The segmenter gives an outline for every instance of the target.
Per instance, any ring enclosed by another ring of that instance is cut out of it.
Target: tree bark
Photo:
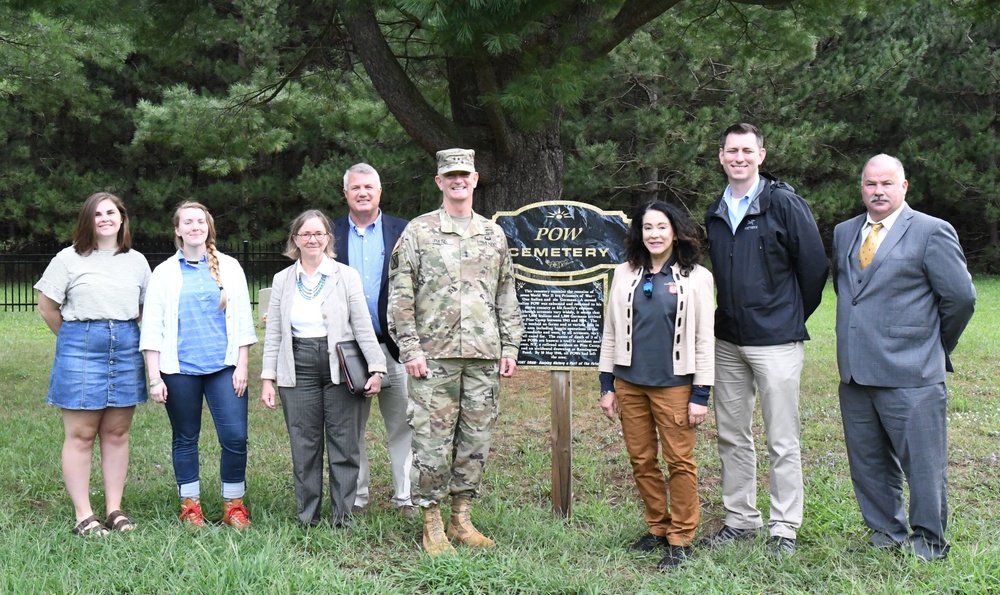
[[[638,28],[683,0],[625,0],[614,17],[597,27],[591,22],[601,18],[602,5],[585,2],[568,2],[564,11],[554,13],[542,31],[526,40],[520,48],[500,55],[489,55],[480,49],[453,55],[443,51],[449,88],[451,118],[446,117],[427,101],[401,65],[383,35],[372,4],[338,0],[337,4],[358,55],[375,88],[392,114],[416,143],[432,156],[439,150],[455,147],[476,149],[476,164],[481,181],[475,193],[475,210],[489,217],[498,210],[514,210],[532,202],[558,199],[562,196],[564,170],[560,114],[540,129],[523,127],[497,104],[495,97],[522,74],[525,56],[558,56],[569,47],[581,47],[584,61],[599,60]],[[732,2],[765,5],[785,3],[789,0],[728,0]]]
[[[496,211],[511,211],[534,202],[561,199],[563,187],[564,156],[560,141],[561,122],[557,122],[545,129],[535,132],[513,132],[510,138],[514,150],[508,155],[498,157],[490,151],[476,153],[476,166],[480,173],[480,183],[475,192],[474,210],[478,213],[491,218]]]

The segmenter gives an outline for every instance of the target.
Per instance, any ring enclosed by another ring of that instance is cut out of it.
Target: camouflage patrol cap
[[[436,152],[438,170],[437,171],[438,175],[443,175],[452,172],[458,171],[471,173],[475,171],[474,161],[475,151],[470,149],[453,148]]]

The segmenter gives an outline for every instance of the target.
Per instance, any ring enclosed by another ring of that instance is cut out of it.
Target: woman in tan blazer
[[[333,260],[333,239],[328,218],[319,210],[308,210],[292,222],[285,255],[297,262],[274,276],[265,333],[262,374],[263,384],[261,399],[268,408],[274,409],[277,385],[290,438],[297,514],[302,526],[314,526],[319,523],[322,508],[323,450],[325,438],[329,469],[332,506],[331,524],[338,528],[350,525],[359,469],[359,441],[371,402],[370,398],[380,392],[382,375],[386,372],[386,362],[374,331],[358,272]],[[365,357],[371,376],[365,385],[364,395],[353,395],[347,389],[336,354],[336,343],[356,339]]]

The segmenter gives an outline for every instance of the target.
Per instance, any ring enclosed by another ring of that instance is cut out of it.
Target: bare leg
[[[94,442],[105,411],[85,411],[62,409],[65,437],[62,453],[62,465],[64,480],[75,509],[76,522],[80,522],[93,514],[89,496],[91,464]]]
[[[99,428],[102,472],[104,481],[106,508],[107,514],[120,509],[129,460],[129,432],[135,410],[135,406],[123,408],[109,408],[104,410],[104,414]]]

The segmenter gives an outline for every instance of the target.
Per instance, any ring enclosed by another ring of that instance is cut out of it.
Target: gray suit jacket
[[[913,210],[904,203],[898,218],[879,247],[871,264],[862,272],[857,257],[866,216],[862,214],[835,227],[833,245],[833,277],[837,300],[837,360],[842,383],[852,380],[862,385],[901,388],[923,386],[944,382],[946,370],[953,371],[949,357],[974,312],[976,294],[956,232],[947,222]]]

